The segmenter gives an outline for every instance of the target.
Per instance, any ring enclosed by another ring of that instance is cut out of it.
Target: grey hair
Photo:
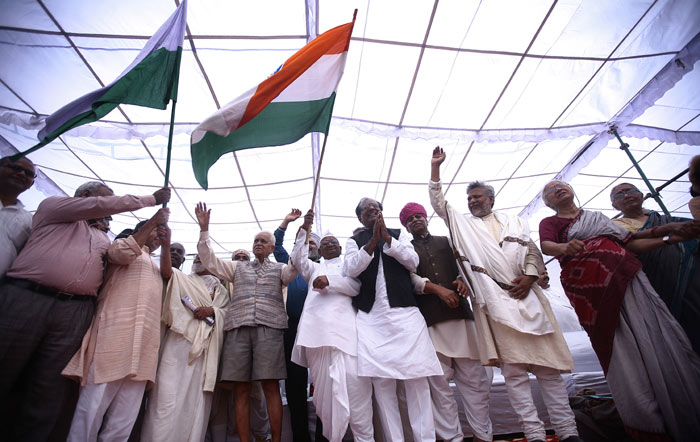
[[[487,184],[483,181],[477,181],[469,182],[466,192],[467,194],[474,189],[480,189],[478,188],[484,189],[486,196],[492,198],[493,201],[491,205],[492,209],[495,204],[495,191],[493,186]]]
[[[572,192],[575,196],[575,193],[571,185],[568,183],[564,181],[560,180],[553,180],[549,182],[543,187],[541,194],[541,196],[543,201],[547,207],[551,209],[556,211],[556,209],[552,206],[547,198],[545,191],[546,186],[553,183],[560,183],[568,187]]]
[[[81,185],[77,188],[75,192],[74,197],[78,197],[88,190],[89,195],[93,195],[97,192],[99,188],[104,187],[108,189],[113,192],[111,188],[102,182],[96,181],[90,181]]]
[[[493,186],[489,185],[482,181],[474,181],[469,183],[466,192],[468,193],[474,189],[481,188],[485,190],[486,196],[490,197],[495,199],[495,190]]]
[[[276,239],[272,232],[266,231],[262,231],[257,234],[256,233],[256,237],[261,234],[263,234],[268,237],[273,246],[276,245]]]

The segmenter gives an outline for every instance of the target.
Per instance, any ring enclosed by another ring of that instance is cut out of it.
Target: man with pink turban
[[[492,426],[489,414],[489,391],[493,376],[492,369],[483,366],[479,358],[476,330],[473,313],[466,299],[469,291],[465,282],[461,279],[452,247],[447,237],[431,235],[428,230],[427,213],[422,205],[408,202],[400,212],[400,222],[413,236],[412,244],[419,257],[419,263],[415,272],[411,275],[418,306],[427,324],[429,334],[445,375],[428,377],[437,438],[446,441],[463,441],[464,435],[459,420],[457,403],[449,383],[450,379],[454,379],[458,392],[461,397],[466,416],[476,441],[492,441]]]

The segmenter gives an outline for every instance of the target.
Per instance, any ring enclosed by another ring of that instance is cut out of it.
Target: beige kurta
[[[117,240],[110,246],[107,253],[108,265],[105,283],[98,296],[95,317],[83,340],[81,347],[62,372],[64,376],[77,380],[85,386],[90,366],[94,361],[94,383],[98,384],[128,378],[132,380],[154,382],[156,374],[160,341],[160,324],[163,287],[162,278],[158,267],[152,260],[146,247],[139,248],[133,237]]]
[[[553,332],[542,334],[523,333],[492,319],[487,312],[487,306],[481,306],[473,302],[475,321],[479,344],[479,352],[482,363],[486,365],[498,365],[502,363],[524,363],[554,368],[563,371],[571,371],[573,367],[573,360],[565,340],[546,296],[534,283],[529,296],[535,295],[541,304],[545,315],[553,328]],[[474,244],[489,241],[499,244],[492,236],[496,231],[493,222],[497,222],[496,218],[486,220],[486,229],[491,233],[480,237],[471,237],[470,233],[459,224],[464,216],[449,205],[444,199],[439,183],[430,182],[431,203],[437,214],[447,222],[460,256],[470,257],[464,249],[464,241]],[[522,263],[518,263],[524,274],[530,274],[536,266],[530,255]],[[470,265],[467,261],[463,265]]]

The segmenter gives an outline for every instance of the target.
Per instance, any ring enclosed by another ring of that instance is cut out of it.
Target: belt
[[[59,300],[71,300],[82,301],[95,300],[97,296],[90,295],[74,294],[63,292],[55,288],[43,285],[29,280],[16,278],[5,276],[2,282],[9,284],[36,292],[37,293],[55,298]]]

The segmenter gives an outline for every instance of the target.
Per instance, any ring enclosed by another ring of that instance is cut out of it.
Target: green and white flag
[[[129,104],[165,110],[170,99],[177,100],[177,93],[180,63],[186,26],[187,0],[183,0],[179,7],[148,41],[137,57],[122,74],[109,85],[89,93],[73,101],[46,118],[44,127],[38,133],[39,144],[23,154],[40,148],[70,129],[99,120],[121,104]]]

